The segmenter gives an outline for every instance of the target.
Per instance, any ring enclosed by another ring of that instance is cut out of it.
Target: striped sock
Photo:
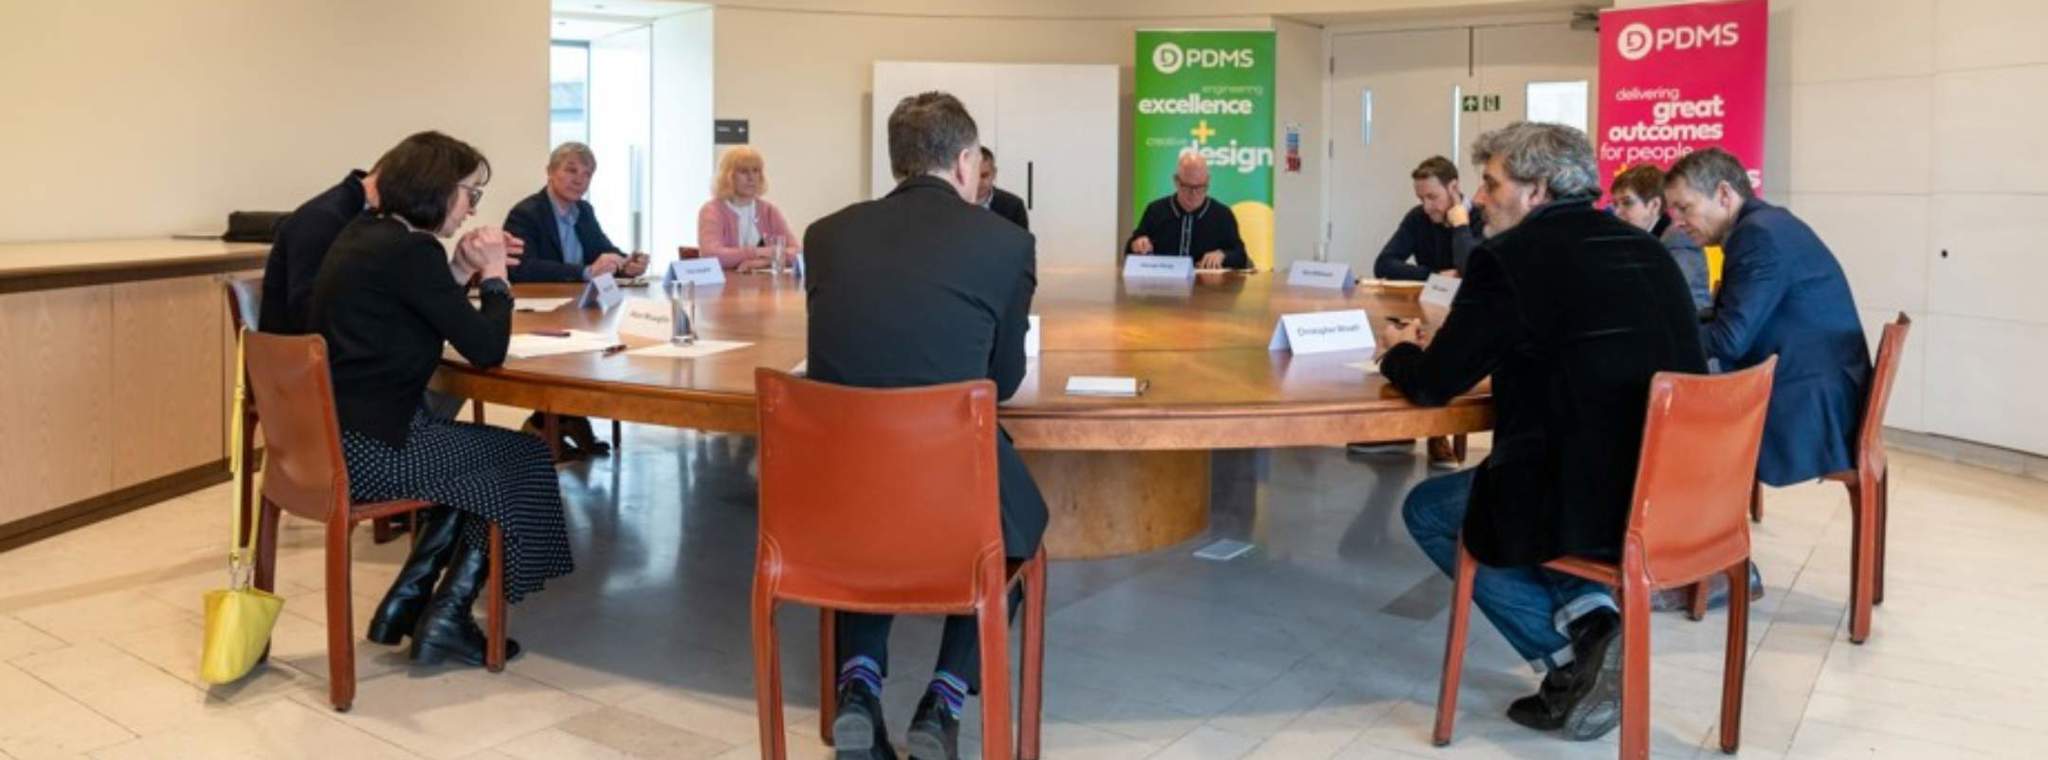
[[[962,710],[969,689],[966,682],[951,674],[942,670],[936,671],[928,688],[929,692],[939,697],[940,702],[949,715],[957,720]]]
[[[842,666],[837,681],[838,688],[843,690],[853,683],[863,684],[872,694],[880,695],[882,690],[882,680],[878,665],[872,658],[865,656],[856,656],[848,659]]]

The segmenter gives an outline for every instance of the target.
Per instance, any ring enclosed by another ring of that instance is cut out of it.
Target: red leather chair
[[[264,411],[261,422],[268,453],[262,490],[262,519],[259,527],[254,585],[263,590],[274,591],[278,527],[283,511],[327,525],[325,570],[331,701],[337,711],[349,710],[355,694],[351,577],[351,532],[356,523],[413,512],[431,505],[417,499],[357,504],[350,500],[348,475],[342,451],[324,339],[317,335],[291,336],[270,334],[246,332],[246,362],[251,396]],[[501,672],[505,661],[505,610],[502,567],[503,539],[498,524],[489,526],[489,578],[487,582],[487,668]]]
[[[1659,373],[1653,378],[1635,489],[1619,565],[1569,557],[1546,563],[1544,567],[1609,585],[1617,590],[1621,606],[1623,670],[1620,755],[1624,759],[1649,757],[1649,644],[1651,596],[1658,590],[1691,586],[1712,575],[1725,574],[1732,590],[1746,589],[1750,544],[1746,518],[1776,357],[1746,371],[1714,376]],[[1460,546],[1434,739],[1437,746],[1448,745],[1452,735],[1477,562]],[[1721,749],[1733,753],[1738,747],[1747,638],[1748,594],[1731,592],[1721,713]]]
[[[760,524],[752,609],[753,641],[763,756],[785,757],[780,665],[773,610],[784,599],[821,607],[821,727],[828,743],[835,709],[833,610],[907,614],[970,614],[978,616],[983,686],[981,698],[983,757],[1011,758],[1008,635],[1008,589],[1021,582],[1025,589],[1021,713],[1017,758],[1036,759],[1040,743],[1045,605],[1045,553],[1015,564],[1006,560],[999,518],[994,385],[986,380],[918,388],[858,389],[804,380],[771,369],[756,370],[760,434]]]

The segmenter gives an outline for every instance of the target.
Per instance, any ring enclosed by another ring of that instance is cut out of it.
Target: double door
[[[1402,217],[1416,202],[1409,173],[1427,157],[1441,155],[1457,163],[1466,196],[1478,190],[1480,170],[1470,160],[1470,143],[1480,134],[1518,120],[1561,121],[1586,129],[1597,123],[1591,105],[1598,62],[1597,33],[1572,29],[1562,20],[1553,23],[1424,29],[1335,35],[1333,39],[1329,112],[1331,125],[1329,200],[1331,256],[1366,271]]]
[[[997,185],[1025,200],[1041,268],[1068,265],[1113,266],[1120,241],[1116,227],[1118,201],[1118,67],[1103,65],[1043,65],[912,62],[875,62],[871,111],[871,193],[879,198],[895,186],[887,145],[887,117],[902,97],[937,89],[959,98],[976,121],[982,143],[997,155]]]

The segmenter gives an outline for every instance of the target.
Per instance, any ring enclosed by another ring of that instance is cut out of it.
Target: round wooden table
[[[1155,549],[1189,539],[1207,528],[1211,449],[1341,445],[1350,441],[1407,439],[1480,431],[1492,426],[1491,402],[1483,387],[1442,408],[1421,408],[1406,401],[1379,375],[1361,367],[1373,358],[1366,350],[1299,356],[1266,348],[1280,314],[1357,308],[1374,318],[1425,316],[1414,289],[1363,286],[1347,291],[1287,286],[1284,273],[1201,274],[1194,283],[1123,281],[1113,269],[1042,271],[1033,310],[1042,319],[1042,349],[1015,395],[998,412],[1048,500],[1052,516],[1045,543],[1055,557],[1101,557]],[[480,371],[451,354],[435,377],[434,388],[462,397],[522,408],[711,431],[749,433],[757,429],[753,377],[755,367],[790,369],[806,358],[806,312],[802,283],[791,275],[732,274],[723,286],[698,287],[697,331],[702,338],[747,342],[744,347],[690,360],[592,352],[510,360],[501,368]],[[550,312],[515,312],[514,332],[568,328],[610,332],[617,314],[569,305]],[[1150,387],[1135,399],[1066,396],[1066,378],[1077,375],[1141,377]],[[519,298],[574,296],[578,285],[521,285]],[[629,292],[629,297],[661,297],[658,288]],[[620,341],[636,347],[660,342],[628,336]]]

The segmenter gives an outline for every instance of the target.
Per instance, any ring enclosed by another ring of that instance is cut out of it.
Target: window
[[[1588,128],[1589,83],[1584,80],[1573,81],[1529,82],[1526,89],[1526,120],[1533,122],[1555,123],[1571,126],[1584,131]]]
[[[589,142],[589,80],[590,52],[588,43],[556,41],[550,47],[550,148],[567,141]]]

